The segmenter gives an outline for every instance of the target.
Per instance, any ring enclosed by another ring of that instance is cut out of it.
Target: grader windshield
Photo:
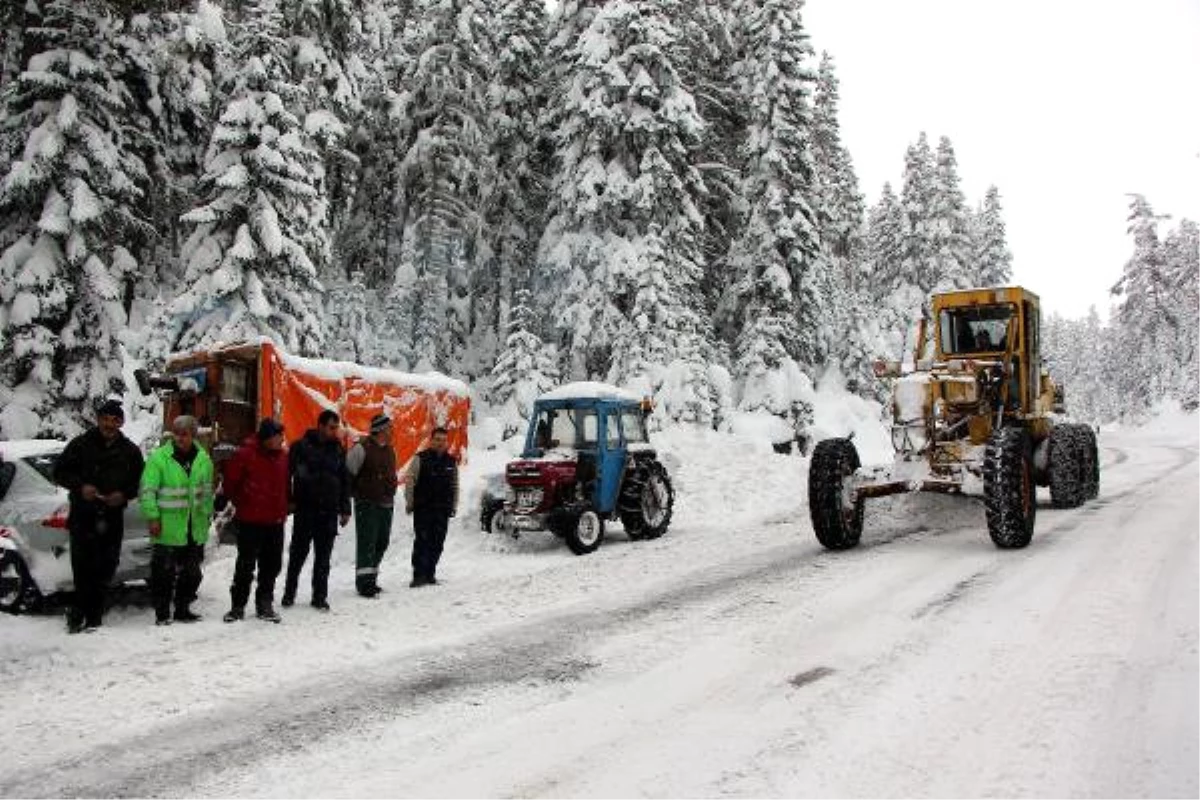
[[[1012,322],[1017,310],[1010,304],[994,304],[996,305],[968,306],[942,309],[939,316],[939,339],[943,356],[1005,352],[1008,346],[1010,336],[1015,335],[1016,327]]]

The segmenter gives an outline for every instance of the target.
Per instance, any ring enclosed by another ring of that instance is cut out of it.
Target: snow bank
[[[879,403],[865,399],[846,390],[844,378],[838,371],[830,369],[819,379],[814,402],[813,422],[810,428],[812,442],[827,438],[844,437],[852,434],[863,465],[878,464],[893,461],[894,450],[890,438],[889,422],[885,410]]]

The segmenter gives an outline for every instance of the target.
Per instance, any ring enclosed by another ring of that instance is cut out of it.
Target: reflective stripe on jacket
[[[214,467],[209,455],[198,443],[194,445],[198,449],[189,475],[174,457],[174,443],[168,442],[152,452],[143,471],[138,500],[142,514],[148,521],[159,521],[163,527],[160,536],[153,540],[155,544],[182,546],[187,544],[189,521],[193,540],[202,544],[207,541],[213,511],[214,491]]]

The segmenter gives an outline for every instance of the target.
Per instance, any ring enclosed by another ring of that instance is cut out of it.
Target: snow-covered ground
[[[862,547],[837,555],[819,549],[806,517],[806,461],[733,436],[670,431],[659,437],[679,491],[675,523],[660,541],[630,543],[618,527],[592,556],[576,557],[547,535],[513,541],[477,531],[474,500],[483,477],[504,462],[502,452],[474,452],[468,470],[468,505],[453,527],[436,588],[407,590],[410,522],[399,518],[377,601],[353,594],[353,536],[338,539],[328,616],[309,609],[306,594],[281,624],[221,624],[233,562],[228,547],[209,560],[198,606],[204,622],[157,629],[145,608],[118,608],[95,635],[67,637],[57,617],[0,618],[1,787],[4,795],[469,796],[815,795],[930,796],[1196,796],[1198,790],[1198,441],[1196,416],[1175,416],[1146,427],[1102,434],[1102,495],[1079,510],[1054,511],[1044,495],[1034,541],[1026,551],[1000,552],[990,545],[978,500],[925,496],[891,498],[870,504]],[[847,423],[836,416],[818,422],[831,429]]]

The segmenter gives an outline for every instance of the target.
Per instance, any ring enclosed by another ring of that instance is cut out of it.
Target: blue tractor
[[[541,396],[535,403],[521,458],[506,465],[504,507],[491,522],[495,529],[517,535],[525,531],[550,531],[564,540],[576,555],[596,551],[604,537],[606,521],[620,521],[631,540],[656,539],[665,533],[672,517],[674,496],[670,479],[648,439],[645,417],[650,413],[650,403],[618,388],[596,383],[571,384]]]

